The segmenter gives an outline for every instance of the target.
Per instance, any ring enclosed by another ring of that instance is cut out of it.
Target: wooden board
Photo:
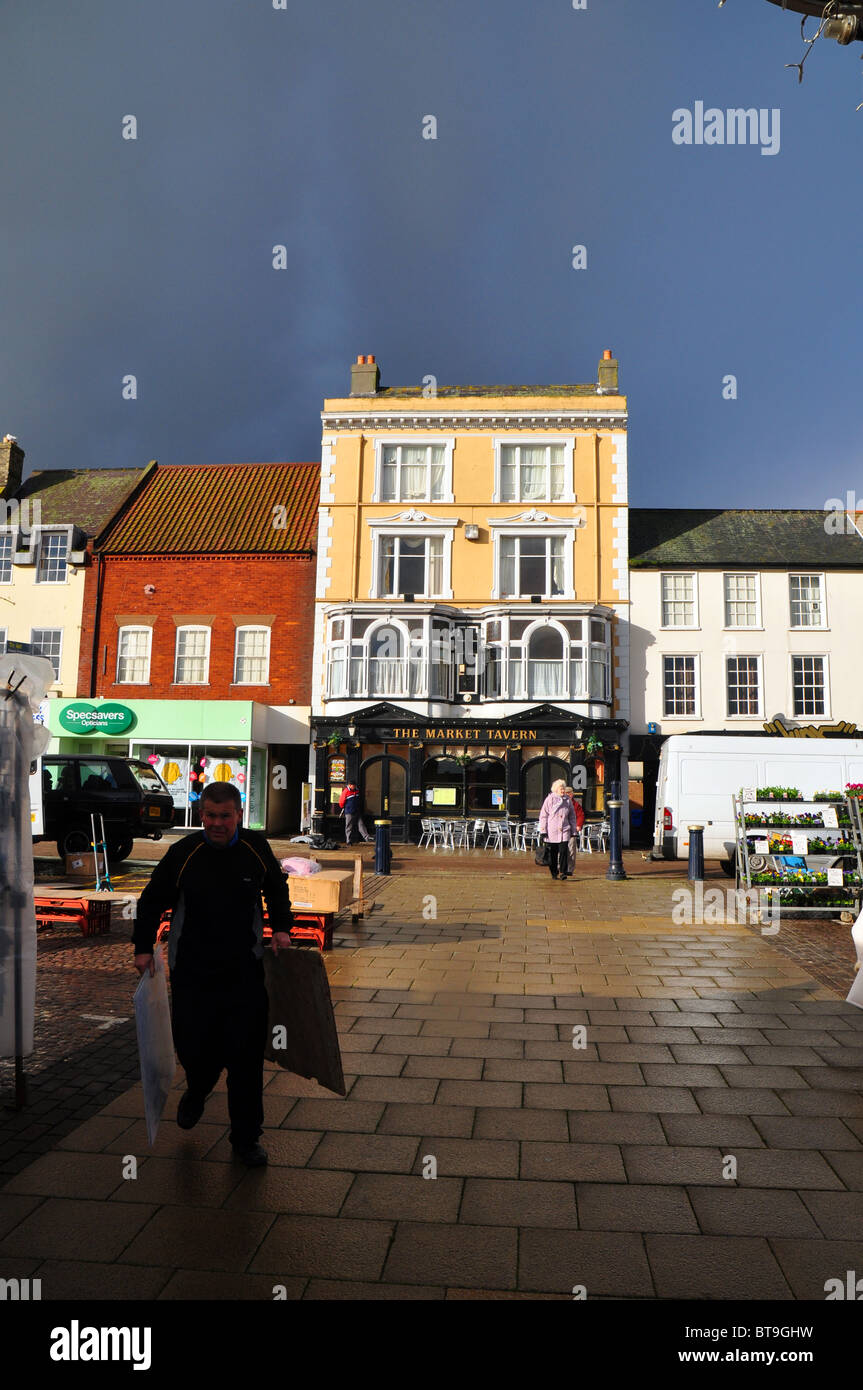
[[[346,1092],[337,1032],[323,957],[317,949],[294,948],[274,954],[270,949],[264,952],[265,981],[269,999],[268,1037],[265,1058],[298,1075],[315,1080],[323,1087],[343,1096]],[[274,1047],[274,1039],[285,1045]]]

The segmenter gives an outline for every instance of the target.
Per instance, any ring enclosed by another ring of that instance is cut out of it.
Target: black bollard
[[[607,880],[614,881],[623,881],[627,879],[621,856],[622,843],[621,824],[621,810],[620,783],[616,781],[610,784],[610,798],[607,803],[610,822],[609,866],[606,876]]]
[[[376,874],[387,876],[391,873],[391,853],[390,834],[391,820],[375,820],[375,855],[374,866]]]
[[[690,825],[688,828],[690,837],[689,846],[688,871],[688,880],[693,881],[700,881],[704,879],[704,854],[703,839],[704,825]]]

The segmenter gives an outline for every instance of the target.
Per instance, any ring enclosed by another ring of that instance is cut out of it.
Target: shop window
[[[467,809],[469,814],[504,814],[505,804],[506,771],[503,759],[477,758],[467,768]]]
[[[443,814],[447,815],[460,814],[463,806],[464,774],[462,767],[454,757],[427,758],[423,771],[423,808],[424,814],[433,816]]]

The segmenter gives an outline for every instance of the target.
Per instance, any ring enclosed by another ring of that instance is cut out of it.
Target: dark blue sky
[[[589,0],[584,12],[561,0],[291,0],[279,11],[267,0],[87,0],[5,0],[1,14],[0,431],[18,435],[30,468],[317,459],[322,397],[347,393],[350,361],[363,351],[377,354],[385,385],[414,383],[430,372],[442,383],[592,381],[604,347],[614,348],[629,401],[631,502],[644,506],[821,506],[828,496],[863,490],[860,414],[863,305],[858,248],[863,210],[862,46],[819,41],[806,63],[804,84],[784,65],[803,56],[798,17],[756,0]],[[704,106],[781,109],[780,151],[771,157],[755,146],[674,144],[672,111]],[[588,269],[571,269],[572,245],[587,245]],[[125,374],[138,377],[138,400],[121,399]],[[273,245],[287,246],[288,270],[272,269]],[[138,118],[138,140],[121,139],[126,114]],[[738,399],[722,400],[725,374],[737,376]],[[423,116],[437,118],[438,140],[422,139]]]

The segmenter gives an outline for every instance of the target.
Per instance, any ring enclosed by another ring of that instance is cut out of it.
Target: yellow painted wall
[[[52,688],[52,693],[69,698],[77,693],[78,664],[84,593],[85,571],[82,567],[72,574],[70,569],[63,584],[36,583],[37,566],[12,565],[12,583],[0,585],[0,600],[0,627],[6,627],[8,641],[30,642],[32,628],[63,629],[59,683]]]

